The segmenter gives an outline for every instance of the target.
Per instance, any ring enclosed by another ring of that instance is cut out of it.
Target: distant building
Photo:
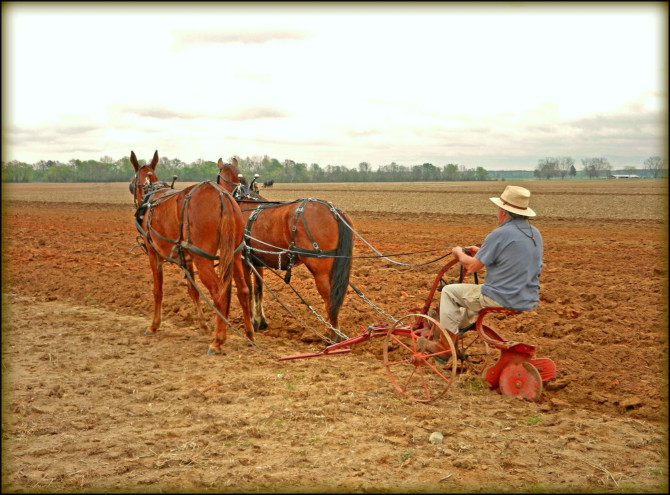
[[[609,178],[612,179],[631,179],[640,178],[640,176],[636,174],[618,174],[614,175],[610,175]]]

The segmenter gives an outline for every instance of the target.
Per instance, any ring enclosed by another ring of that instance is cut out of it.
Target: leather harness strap
[[[136,212],[135,225],[141,235],[145,237],[151,247],[158,252],[153,242],[152,235],[166,242],[173,244],[170,254],[166,259],[181,266],[185,265],[185,259],[183,250],[187,250],[197,255],[214,261],[220,258],[211,254],[194,245],[191,241],[190,235],[188,209],[189,201],[196,190],[204,184],[211,184],[219,191],[222,213],[226,213],[224,191],[210,181],[197,183],[185,196],[184,203],[180,211],[179,228],[179,238],[171,239],[162,235],[154,229],[151,222],[154,209],[181,192],[172,190],[154,200],[154,195],[163,191],[166,186],[162,185],[158,188],[153,188],[146,193],[141,205]],[[244,240],[235,248],[235,254],[239,253],[245,245]],[[146,212],[146,220],[147,232],[142,227],[141,222]],[[184,230],[186,234],[186,240],[182,238]],[[175,251],[177,251],[179,258],[175,258]]]

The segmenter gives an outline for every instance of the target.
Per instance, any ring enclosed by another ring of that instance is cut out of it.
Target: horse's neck
[[[220,172],[218,176],[218,184],[225,188],[228,192],[232,192],[240,183],[238,178],[236,175],[233,177],[229,177],[230,173],[227,172],[224,174]]]

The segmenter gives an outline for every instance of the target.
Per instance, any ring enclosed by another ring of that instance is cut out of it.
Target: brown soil
[[[545,249],[540,306],[533,311],[494,322],[504,338],[535,345],[538,357],[550,357],[557,365],[557,375],[545,383],[540,401],[532,403],[480,388],[472,375],[460,374],[444,397],[426,405],[399,396],[386,375],[382,356],[383,338],[359,344],[347,355],[285,361],[271,358],[321,350],[324,346],[266,293],[267,331],[257,333],[256,347],[246,345],[241,336],[241,316],[235,298],[231,316],[233,324],[222,355],[206,355],[210,336],[198,333],[182,272],[175,266],[166,267],[163,327],[152,338],[144,335],[153,305],[151,275],[145,254],[128,250],[136,243],[131,208],[126,204],[8,201],[3,220],[3,351],[2,492],[165,491],[365,492],[552,491],[664,492],[668,487],[667,391],[666,234],[663,220],[634,220],[539,218],[533,223],[544,233]],[[414,219],[400,213],[349,211],[358,232],[383,253],[396,253],[434,249],[445,238],[454,246],[478,243],[494,225],[494,215],[447,216],[430,213]],[[384,312],[399,318],[422,306],[435,275],[450,258],[420,267],[402,267],[372,257],[354,259],[351,281]],[[350,290],[340,316],[340,329],[351,336],[383,317]],[[266,278],[289,307],[310,325],[322,328],[276,276]],[[306,269],[295,268],[292,282],[318,311],[322,308]],[[396,260],[415,264],[437,257],[445,251]],[[357,240],[355,255],[373,255]],[[434,431],[444,435],[442,444],[428,441]]]

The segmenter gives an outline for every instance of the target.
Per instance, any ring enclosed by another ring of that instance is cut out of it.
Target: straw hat
[[[503,209],[519,215],[530,217],[536,216],[536,213],[529,207],[530,191],[522,187],[516,186],[508,185],[499,198],[490,198],[491,201],[499,207]]]

